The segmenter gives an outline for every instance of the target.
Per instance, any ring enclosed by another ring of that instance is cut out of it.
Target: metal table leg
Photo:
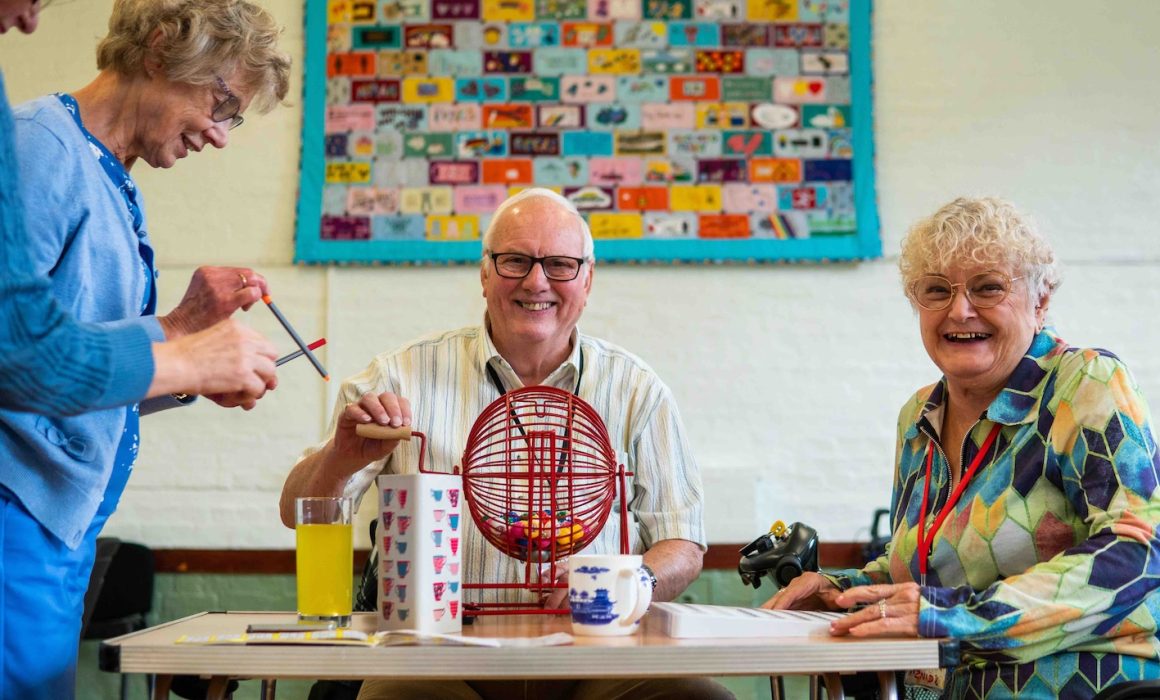
[[[213,676],[210,679],[206,694],[206,700],[225,700],[228,688],[229,678],[225,676]]]
[[[879,695],[880,700],[898,700],[897,676],[894,672],[878,671],[879,687],[880,690]]]
[[[275,700],[276,688],[276,679],[261,679],[261,686],[259,696],[261,700]]]
[[[174,676],[167,674],[160,674],[155,676],[155,680],[152,688],[151,697],[155,700],[168,700],[170,693],[170,687]]]
[[[789,700],[789,696],[786,693],[783,676],[770,676],[771,694],[771,700]],[[808,684],[808,700],[821,700],[820,676],[810,674],[806,677]]]
[[[844,690],[841,681],[840,674],[836,673],[826,673],[823,677],[827,694],[828,700],[845,700]]]

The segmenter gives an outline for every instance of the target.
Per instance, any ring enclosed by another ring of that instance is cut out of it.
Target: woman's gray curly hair
[[[159,62],[166,77],[175,82],[204,86],[215,84],[215,76],[231,76],[246,88],[259,112],[268,112],[284,99],[288,90],[290,57],[276,45],[282,30],[267,11],[249,0],[116,0],[109,22],[109,33],[97,47],[97,65],[100,70],[111,69],[125,76],[142,75],[146,57],[151,55]]]
[[[1061,281],[1055,255],[1050,245],[1029,218],[1019,213],[1010,202],[994,197],[961,198],[949,202],[929,217],[921,219],[912,226],[902,242],[899,266],[904,290],[908,292],[916,279],[926,274],[948,274],[956,266],[981,267],[1010,267],[1013,275],[1025,278],[1034,299],[1051,294],[1057,289]]]

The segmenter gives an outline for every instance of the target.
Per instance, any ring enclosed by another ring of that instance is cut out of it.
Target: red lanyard
[[[981,465],[985,456],[994,442],[1001,428],[1001,424],[995,424],[989,433],[980,449],[929,530],[925,531],[925,525],[932,474],[932,468],[934,449],[934,440],[929,444],[926,465],[926,480],[918,525],[918,543],[920,585],[925,585],[929,558],[934,536],[950,513],[970,480]]]

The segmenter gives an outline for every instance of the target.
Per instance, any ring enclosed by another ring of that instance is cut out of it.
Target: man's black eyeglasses
[[[535,257],[517,253],[489,253],[497,273],[502,277],[513,279],[523,279],[529,274],[536,263],[540,264],[547,278],[556,281],[570,281],[577,278],[585,259],[567,256],[555,256]]]
[[[217,88],[227,95],[225,99],[215,104],[210,118],[216,122],[229,122],[228,129],[235,129],[244,122],[244,118],[239,114],[241,107],[240,99],[233,93],[222,78],[215,76]]]

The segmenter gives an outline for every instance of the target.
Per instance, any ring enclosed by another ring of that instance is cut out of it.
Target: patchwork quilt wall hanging
[[[881,255],[875,200],[869,0],[307,0],[303,131],[295,258],[304,263],[437,263],[478,261],[481,237],[496,207],[508,196],[528,186],[547,186],[569,198],[588,220],[600,260],[681,262],[858,260]]]

